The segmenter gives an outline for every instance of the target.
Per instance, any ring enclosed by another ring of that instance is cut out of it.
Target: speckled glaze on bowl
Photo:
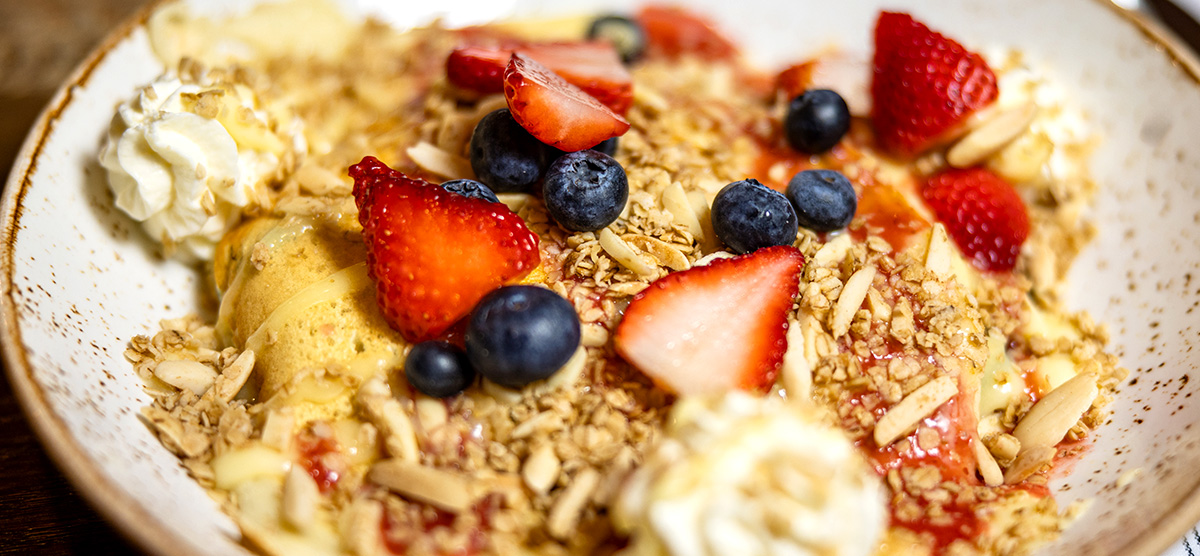
[[[892,0],[885,7],[906,10],[974,47],[1013,46],[1046,63],[1089,115],[1104,139],[1091,164],[1102,191],[1091,215],[1100,233],[1072,270],[1068,304],[1110,325],[1114,349],[1133,373],[1114,407],[1114,417],[1068,476],[1054,480],[1060,502],[1094,497],[1090,511],[1044,554],[1159,554],[1200,517],[1200,407],[1190,399],[1200,390],[1200,124],[1200,64],[1137,17],[1097,0],[1026,0],[947,2],[932,0]],[[30,135],[3,194],[3,240],[0,257],[3,354],[10,381],[52,457],[96,507],[148,552],[164,555],[244,555],[236,528],[137,418],[149,399],[122,354],[130,337],[153,330],[158,320],[200,310],[202,279],[195,269],[162,259],[133,223],[114,209],[95,155],[116,105],[163,70],[148,47],[143,14],[115,32],[61,90]],[[877,2],[702,1],[694,8],[714,15],[762,65],[776,65],[832,44],[867,52]],[[465,23],[498,15],[599,11],[600,1],[575,2],[459,2],[443,9],[449,23]],[[379,0],[367,8],[398,24],[412,24],[438,15]],[[604,3],[606,11],[630,7]]]

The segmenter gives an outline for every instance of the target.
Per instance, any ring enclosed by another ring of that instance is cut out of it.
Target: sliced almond
[[[582,324],[581,331],[581,345],[588,347],[599,347],[604,345],[608,342],[609,335],[608,331],[601,325],[593,323]]]
[[[702,251],[707,253],[715,251],[719,248],[719,242],[716,237],[712,227],[711,216],[711,207],[705,194],[700,191],[692,191],[687,193],[687,197],[694,213],[699,221],[703,234],[703,239],[700,244]],[[715,187],[712,190],[714,194],[723,184],[714,180],[711,184]],[[704,188],[707,184],[701,182],[700,186]]]
[[[339,521],[339,531],[345,549],[355,556],[373,556],[391,553],[384,548],[383,530],[379,524],[383,522],[385,510],[382,502],[364,497],[353,498],[349,506],[344,510]]]
[[[155,367],[153,373],[155,377],[180,390],[189,390],[198,396],[203,395],[213,384],[218,376],[216,371],[207,365],[197,361],[183,360],[160,361]]]
[[[944,280],[952,276],[951,264],[955,255],[954,251],[955,247],[952,243],[943,224],[935,223],[930,229],[928,245],[925,260],[925,268]]]
[[[473,501],[470,480],[464,475],[394,458],[378,462],[369,470],[368,479],[403,496],[432,505],[440,509],[457,514],[469,510]]]
[[[874,438],[877,445],[881,447],[887,446],[915,427],[922,420],[927,417],[958,393],[958,385],[952,377],[944,376],[933,380],[914,391],[890,409],[877,423],[874,432]]]
[[[245,350],[236,357],[222,372],[216,379],[214,387],[217,398],[224,402],[228,402],[233,399],[249,379],[255,363],[255,353],[251,350]]]
[[[1038,176],[1054,152],[1054,144],[1045,133],[1026,133],[989,158],[986,166],[1011,182],[1018,183],[1030,181]]]
[[[786,336],[787,346],[780,373],[782,384],[786,390],[789,400],[807,400],[811,399],[812,375],[812,369],[806,358],[804,345],[805,341],[804,333],[798,322],[790,322]]]
[[[523,481],[530,490],[540,495],[546,494],[556,484],[561,468],[561,463],[554,450],[550,444],[543,444],[529,455],[522,467],[521,473]]]
[[[1020,483],[1043,467],[1050,464],[1057,453],[1056,448],[1048,446],[1035,446],[1022,451],[1004,475],[1004,484],[1013,484]]]
[[[515,213],[520,211],[529,201],[533,199],[531,195],[523,193],[497,193],[497,198],[511,210]]]
[[[816,266],[827,267],[842,263],[853,244],[851,236],[844,233],[838,235],[821,246],[814,255],[811,263]]]
[[[1013,431],[1013,435],[1020,441],[1023,451],[1038,446],[1053,446],[1058,444],[1091,406],[1098,395],[1097,378],[1094,373],[1086,372],[1078,375],[1056,388],[1032,406]]]
[[[304,531],[314,523],[320,499],[320,493],[317,485],[313,478],[300,465],[293,465],[287,474],[283,485],[281,510],[285,522],[297,530]]]
[[[657,266],[648,261],[630,245],[608,228],[603,228],[598,235],[600,247],[619,264],[641,276],[652,276],[656,274]]]
[[[423,395],[418,395],[415,400],[417,418],[422,428],[427,431],[437,428],[445,424],[448,419],[448,411],[444,401]]]
[[[382,379],[372,378],[361,387],[356,395],[356,400],[366,418],[383,433],[387,452],[392,456],[406,461],[415,462],[419,460],[419,455],[415,432],[411,420],[399,402],[391,394],[390,389]]]
[[[293,411],[289,408],[273,409],[268,411],[263,424],[261,440],[264,445],[274,448],[282,452],[287,452],[290,448],[296,421]]]
[[[701,224],[700,219],[693,208],[691,203],[679,182],[673,182],[664,189],[661,195],[661,201],[664,207],[673,217],[675,222],[685,227],[693,237],[702,243],[705,239],[705,232]]]
[[[430,172],[452,179],[472,177],[474,173],[469,162],[466,158],[450,153],[430,143],[422,141],[406,150],[406,154],[420,167]]]
[[[1027,130],[1037,114],[1037,106],[1031,102],[1026,102],[1019,105],[1001,109],[989,119],[973,129],[948,150],[946,156],[947,164],[957,168],[965,168],[976,165],[1020,136]]]
[[[971,442],[972,449],[976,458],[979,471],[984,481],[987,486],[998,486],[1004,483],[1004,474],[1000,467],[988,449],[980,439],[973,439]]]
[[[840,337],[848,332],[854,316],[861,306],[867,295],[876,274],[875,267],[868,266],[857,271],[848,279],[843,287],[836,304],[831,330],[835,338]]]
[[[599,483],[600,475],[597,471],[591,468],[585,468],[577,474],[559,497],[555,501],[548,516],[546,524],[547,531],[554,539],[567,540],[574,531],[585,507]]]
[[[659,264],[676,271],[686,270],[692,266],[685,255],[677,248],[670,244],[656,238],[637,234],[627,234],[621,237],[628,243],[657,259]]]
[[[696,262],[694,266],[705,266],[719,259],[726,259],[735,257],[736,256],[726,251],[715,251],[703,257]]]

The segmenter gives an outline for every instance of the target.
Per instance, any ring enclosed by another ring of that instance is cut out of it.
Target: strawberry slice
[[[512,48],[488,48],[475,46],[458,48],[449,55],[446,66],[448,80],[458,87],[486,94],[502,92],[504,71],[513,53],[518,52],[537,61],[567,81],[591,95],[618,114],[626,114],[633,101],[633,85],[632,76],[621,62],[619,54],[613,45],[606,41],[569,43],[543,43],[527,44]]]
[[[995,101],[998,93],[996,77],[981,56],[966,49],[957,42],[936,32],[904,13],[882,12],[875,28],[874,72],[871,87],[874,126],[878,139],[884,148],[904,156],[912,156],[954,137],[961,129],[960,124],[972,114]]]
[[[499,93],[503,91],[503,79],[504,71],[513,51],[509,49],[490,48],[473,46],[454,49],[447,58],[446,65],[447,78],[454,86],[483,94]]]
[[[656,5],[646,5],[637,13],[636,18],[645,31],[647,39],[647,56],[674,59],[686,55],[692,55],[710,61],[731,59],[737,55],[737,48],[733,43],[719,32],[714,24],[705,18],[679,7]]]
[[[1025,205],[1013,186],[999,176],[983,168],[953,169],[932,176],[922,187],[922,195],[960,249],[976,268],[987,271],[1009,271],[1013,269],[1024,241],[1028,237],[1030,225]]]
[[[590,148],[605,140],[625,133],[631,125],[626,120],[588,94],[527,56],[517,53],[512,56],[505,70],[504,93],[510,110],[515,120],[526,130],[543,143],[568,152]]]
[[[665,389],[683,395],[722,393],[734,389],[764,392],[774,383],[786,350],[787,318],[798,290],[804,256],[791,246],[777,246],[757,250],[749,254],[670,274],[656,281],[633,299],[615,333],[615,345],[618,353]]]
[[[516,283],[539,264],[538,239],[519,217],[502,204],[456,194],[418,178],[412,178],[392,169],[373,157],[366,157],[348,171],[355,181],[354,194],[367,251],[369,274],[376,282],[378,304],[388,323],[412,343],[434,338],[470,312],[479,299],[500,285]]]

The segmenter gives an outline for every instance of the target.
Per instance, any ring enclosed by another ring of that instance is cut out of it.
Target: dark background
[[[147,0],[0,0],[0,176],[6,176],[27,132],[58,86],[105,34],[138,9]],[[0,554],[84,554],[101,555],[138,553],[81,498],[45,454],[4,378],[0,380]],[[1148,0],[1145,4],[1193,46],[1200,44],[1200,27],[1165,0]]]

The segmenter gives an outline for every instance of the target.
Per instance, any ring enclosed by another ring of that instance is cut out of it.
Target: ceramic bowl
[[[974,47],[1010,45],[1043,62],[1088,114],[1103,140],[1090,165],[1101,190],[1090,216],[1099,228],[1097,238],[1073,267],[1067,303],[1110,325],[1113,349],[1133,373],[1116,402],[1112,419],[1069,475],[1053,481],[1060,503],[1092,497],[1092,508],[1045,554],[1158,554],[1200,518],[1200,408],[1191,398],[1200,390],[1200,162],[1200,84],[1195,60],[1136,16],[1096,0],[1024,0],[988,1],[888,0],[886,8],[906,10]],[[3,193],[3,240],[0,244],[0,308],[3,312],[3,356],[12,385],[53,458],[88,499],[120,529],[151,553],[194,556],[244,554],[236,528],[139,420],[138,411],[150,401],[122,355],[129,338],[155,329],[158,320],[198,310],[202,283],[196,269],[161,259],[132,222],[115,209],[95,157],[115,106],[164,70],[149,49],[142,15],[116,31],[65,84],[29,136]],[[751,0],[701,0],[693,7],[711,14],[764,66],[793,61],[832,43],[869,53],[869,34],[879,5],[872,1],[839,2]],[[444,9],[453,24],[501,15],[600,10],[600,1],[518,1],[456,3]],[[378,1],[372,8],[401,26],[433,18],[433,12],[414,13],[411,5]]]

